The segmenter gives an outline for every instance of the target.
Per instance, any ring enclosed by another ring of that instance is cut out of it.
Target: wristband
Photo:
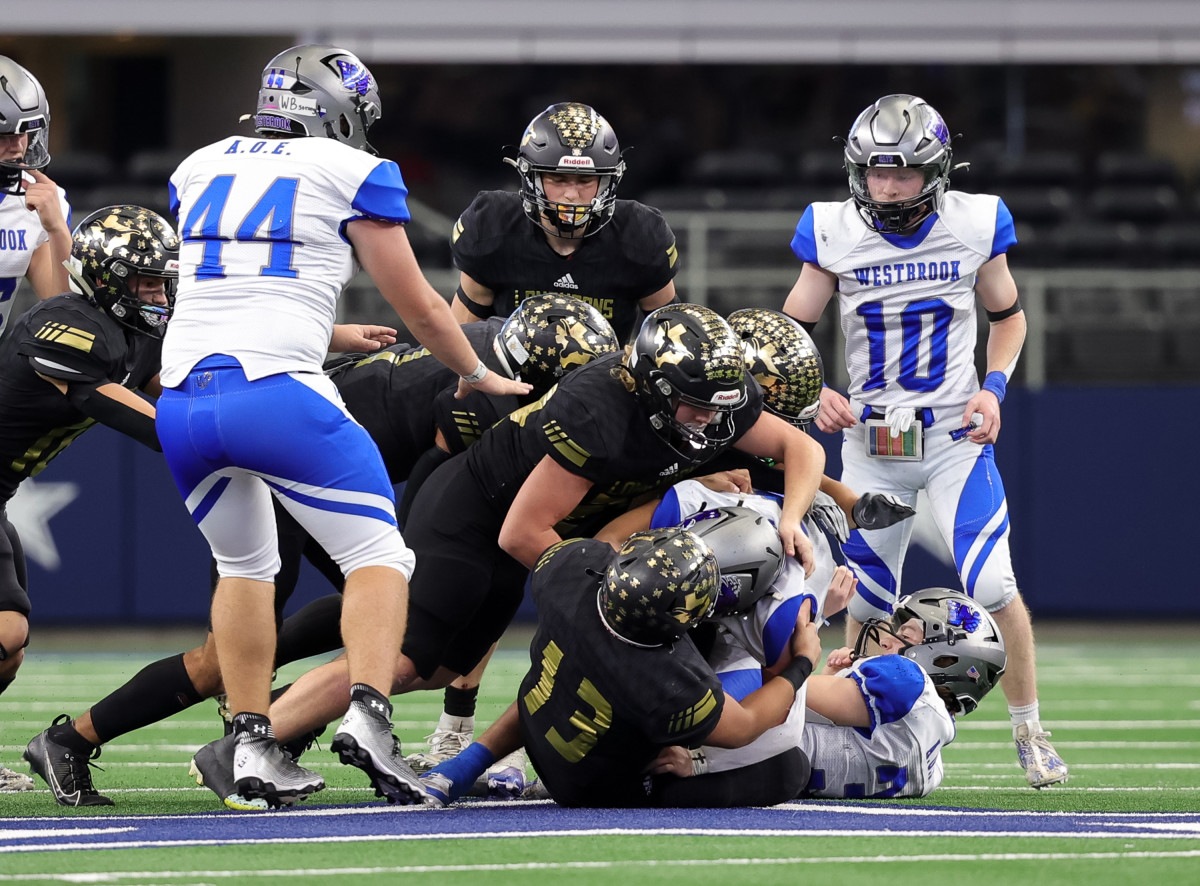
[[[998,401],[1002,403],[1005,397],[1007,378],[1003,371],[992,371],[987,374],[981,388],[983,390],[990,391],[997,397]]]
[[[815,665],[805,656],[797,656],[776,675],[786,680],[793,686],[793,690],[797,691],[811,674]]]
[[[479,360],[474,370],[468,374],[464,374],[460,376],[466,383],[473,385],[481,381],[489,371],[482,360]]]

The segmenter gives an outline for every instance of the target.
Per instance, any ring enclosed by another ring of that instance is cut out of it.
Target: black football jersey
[[[18,318],[0,348],[0,500],[7,501],[24,478],[37,475],[51,460],[95,421],[78,410],[60,391],[37,374],[70,382],[113,382],[131,389],[141,389],[158,374],[161,364],[161,339],[129,332],[78,295],[64,294],[42,301]]]
[[[640,321],[638,301],[662,289],[674,278],[679,266],[674,234],[658,211],[634,201],[617,200],[611,221],[594,234],[581,240],[575,252],[565,257],[550,247],[545,235],[524,213],[519,192],[481,191],[459,218],[452,233],[452,253],[456,267],[496,294],[492,313],[508,317],[521,301],[532,296],[547,294],[574,296],[593,305],[609,320],[621,341],[633,336]]]
[[[593,482],[591,489],[560,531],[582,532],[581,527],[628,508],[634,497],[680,480],[695,470],[656,433],[636,396],[611,374],[624,355],[616,353],[604,356],[570,373],[543,398],[506,416],[484,434],[466,456],[470,469],[487,494],[506,506],[511,503],[522,483],[543,456],[549,456],[566,469]],[[735,442],[754,424],[762,410],[761,390],[751,382],[746,403],[735,413]]]
[[[439,362],[426,348],[400,343],[372,354],[334,372],[332,377],[350,414],[369,432],[379,449],[393,484],[407,479],[418,456],[434,445],[435,429],[441,429],[451,452],[458,453],[473,443],[485,429],[519,405],[516,397],[497,397],[474,391],[462,400],[454,399],[459,375]],[[499,366],[491,344],[506,318],[490,318],[487,322],[466,324],[463,329],[470,345],[489,368],[496,372]]]
[[[596,605],[599,582],[614,552],[608,544],[590,539],[574,539],[550,548],[540,559],[532,575],[531,590],[538,612],[538,625],[530,648],[531,668],[522,681],[518,696],[518,708],[529,754],[551,793],[558,796],[614,781],[638,779],[642,768],[666,745],[699,746],[720,720],[724,699],[721,683],[687,636],[670,646],[648,648],[634,647],[613,636],[603,624]]]

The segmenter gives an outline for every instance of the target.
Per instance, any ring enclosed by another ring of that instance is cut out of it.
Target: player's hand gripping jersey
[[[13,305],[13,297],[22,279],[28,271],[31,258],[36,249],[49,241],[49,236],[44,229],[36,210],[29,209],[21,196],[0,192],[0,330],[3,330]],[[61,187],[58,191],[62,214],[70,228],[71,222],[71,211]],[[29,174],[24,173],[27,182],[35,181]]]
[[[180,277],[177,304],[166,338],[162,379],[164,387],[175,387],[202,358],[219,353],[237,358],[250,381],[274,374],[299,371],[318,372],[326,355],[340,292],[358,269],[350,244],[345,238],[345,225],[363,217],[401,224],[408,221],[407,190],[396,165],[329,138],[290,138],[274,139],[231,137],[196,151],[173,173],[170,183],[171,206],[181,219]]]

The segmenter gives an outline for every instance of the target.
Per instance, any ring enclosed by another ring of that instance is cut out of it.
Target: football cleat
[[[553,799],[543,783],[540,779],[536,778],[529,782],[521,793],[519,799],[524,800],[551,800]]]
[[[272,737],[255,735],[248,731],[235,733],[233,765],[234,792],[246,800],[263,799],[271,807],[289,806],[326,787],[324,779],[317,773],[299,766],[286,755]]]
[[[1036,789],[1055,784],[1067,782],[1069,775],[1069,769],[1049,741],[1050,732],[1042,730],[1039,721],[1027,721],[1014,728],[1014,738],[1019,758],[1018,765],[1025,771],[1026,779],[1030,786]]]
[[[35,786],[33,778],[25,774],[16,772],[0,765],[0,793],[20,792],[33,790]]]
[[[261,798],[247,799],[237,792],[233,774],[235,741],[232,735],[227,735],[204,746],[193,757],[189,766],[189,775],[195,777],[197,784],[208,788],[213,791],[227,808],[243,811],[263,810],[268,808],[267,801]]]
[[[96,747],[91,754],[82,754],[52,740],[47,729],[30,741],[23,755],[33,771],[46,782],[59,805],[73,807],[115,805],[111,799],[98,793],[93,785],[89,768],[90,760],[100,757],[100,748]],[[71,719],[67,714],[55,718],[52,725],[57,725]]]
[[[523,747],[504,757],[489,767],[486,773],[488,799],[510,800],[519,798],[526,785],[526,772],[527,758]]]
[[[422,774],[419,778],[426,795],[423,803],[430,808],[446,808],[452,801],[453,782],[443,773],[430,771]]]
[[[389,803],[424,804],[427,795],[418,776],[401,756],[399,742],[394,735],[385,707],[373,699],[367,702],[353,700],[331,743],[331,750],[337,754],[342,763],[356,766],[368,774],[377,796],[386,798]],[[372,710],[368,704],[379,704],[379,710]]]
[[[415,753],[406,757],[406,761],[416,773],[426,772],[438,764],[455,756],[469,746],[473,740],[474,726],[474,717],[454,717],[442,712],[436,730],[426,738],[430,743],[429,751]]]

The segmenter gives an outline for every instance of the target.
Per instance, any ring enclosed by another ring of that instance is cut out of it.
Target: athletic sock
[[[497,760],[492,751],[479,742],[474,742],[456,756],[435,766],[429,771],[443,774],[451,783],[448,799],[450,803],[462,797],[475,782]]]
[[[47,731],[50,740],[82,755],[89,756],[94,750],[96,746],[81,735],[74,726],[73,722],[69,720],[50,727]]]
[[[474,717],[476,710],[476,704],[479,690],[478,686],[467,689],[462,689],[452,686],[446,686],[444,693],[444,712],[449,716],[461,718]]]
[[[1040,720],[1039,703],[1036,701],[1030,705],[1020,706],[1014,706],[1010,705],[1008,709],[1010,721],[1014,728],[1028,721],[1033,721],[1040,724]]]
[[[164,719],[203,700],[188,675],[181,654],[149,664],[122,686],[91,707],[90,711],[94,730],[104,744],[119,736]]]
[[[388,698],[368,684],[356,683],[351,686],[351,702],[357,701],[365,705],[370,712],[385,719],[390,719],[392,712],[392,706]],[[381,709],[377,704],[383,704]]]

